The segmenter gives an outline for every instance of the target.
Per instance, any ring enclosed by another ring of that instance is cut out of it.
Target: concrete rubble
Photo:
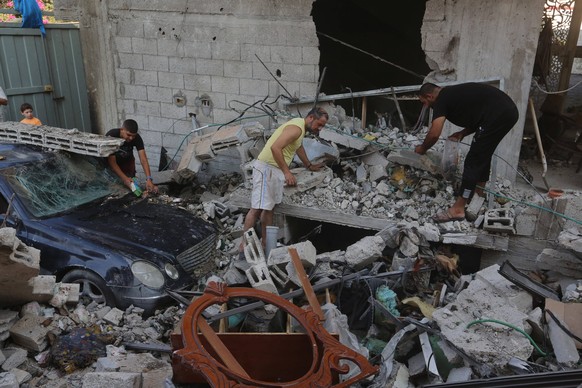
[[[545,371],[577,367],[579,350],[575,341],[562,327],[576,331],[564,309],[552,308],[559,315],[557,323],[531,293],[499,274],[499,265],[490,265],[470,274],[463,274],[463,262],[473,258],[456,251],[459,247],[480,248],[487,239],[490,250],[508,250],[500,241],[554,235],[556,243],[543,248],[531,262],[537,271],[564,275],[562,305],[582,301],[578,260],[582,257],[582,230],[574,223],[562,223],[558,229],[554,218],[545,216],[540,207],[568,209],[579,201],[574,193],[566,193],[561,203],[515,189],[509,181],[492,181],[487,197],[475,197],[467,208],[467,220],[437,224],[430,217],[453,202],[455,182],[443,179],[440,172],[442,144],[424,157],[410,152],[427,130],[415,135],[393,128],[376,128],[365,134],[353,130],[352,121],[339,108],[320,138],[330,143],[323,146],[313,145],[310,158],[328,162],[328,167],[317,173],[308,172],[299,164],[293,166],[299,182],[298,187],[286,189],[282,209],[288,206],[323,215],[327,212],[338,212],[343,216],[331,221],[340,225],[347,219],[375,220],[363,236],[332,236],[342,248],[319,251],[315,240],[322,227],[291,232],[284,215],[278,222],[277,244],[266,256],[254,230],[243,233],[242,228],[246,207],[234,198],[249,198],[249,164],[258,154],[269,131],[256,123],[242,124],[208,132],[200,131],[191,141],[172,179],[181,189],[172,195],[161,185],[161,195],[147,199],[185,208],[195,215],[214,222],[220,233],[214,256],[214,268],[199,279],[198,291],[202,291],[210,280],[238,287],[253,287],[280,295],[303,286],[288,249],[295,248],[317,295],[327,299],[324,306],[337,308],[344,340],[381,367],[379,372],[366,386],[416,387],[428,384],[461,382],[509,374],[515,359],[526,361]],[[73,289],[57,285],[41,277],[46,291],[41,298],[25,298],[0,309],[0,386],[143,387],[173,386],[171,333],[176,330],[187,306],[179,303],[145,319],[140,308],[119,309],[78,300]],[[19,243],[8,227],[0,230],[2,240],[0,286],[32,292],[38,276],[38,252]],[[270,332],[277,324],[277,309],[270,305],[231,315],[220,324],[233,331]],[[90,351],[73,347],[77,334],[91,342]],[[208,318],[220,314],[223,308],[217,305],[207,308]],[[241,239],[248,241],[244,259],[237,254]],[[2,279],[4,268],[14,268],[12,275]],[[144,345],[147,353],[133,350],[136,344]],[[296,304],[307,306],[302,297],[293,297]],[[281,114],[279,122],[290,118]],[[9,282],[23,281],[17,286]]]

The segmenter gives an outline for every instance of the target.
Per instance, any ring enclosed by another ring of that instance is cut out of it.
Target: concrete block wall
[[[503,80],[503,89],[515,101],[520,113],[518,122],[512,131],[498,147],[497,152],[507,163],[499,159],[497,163],[497,175],[512,180],[516,177],[515,167],[518,163],[520,145],[526,116],[533,66],[544,7],[544,0],[534,0],[525,2],[520,0],[486,0],[477,2],[469,0],[429,0],[426,4],[426,9],[421,32],[423,49],[427,56],[427,62],[435,74],[433,78],[439,81],[459,81],[498,78]]]
[[[157,167],[162,145],[172,157],[181,145],[178,158],[188,142],[183,140],[193,127],[188,113],[196,113],[201,125],[226,123],[239,115],[233,108],[240,110],[269,95],[269,102],[285,92],[269,72],[294,96],[314,96],[319,76],[319,56],[318,41],[313,20],[310,15],[313,0],[251,0],[243,2],[188,0],[141,1],[132,0],[55,0],[56,17],[80,21],[81,35],[86,67],[92,99],[96,101],[93,111],[95,125],[101,133],[120,124],[126,118],[135,119],[139,124],[151,165]],[[211,98],[212,112],[208,115],[203,113],[200,99],[203,95]],[[268,126],[267,118],[258,120]],[[269,71],[262,65],[257,56],[268,67]],[[254,116],[264,113],[254,110]],[[177,100],[186,102],[180,107]]]

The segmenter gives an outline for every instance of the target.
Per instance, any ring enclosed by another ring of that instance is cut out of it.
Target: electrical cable
[[[538,352],[544,357],[548,355],[546,352],[542,351],[532,338],[523,330],[509,323],[494,319],[479,319],[469,323],[466,327],[467,329],[473,325],[478,324],[490,322],[499,324],[510,328],[517,331],[526,337]]]
[[[551,92],[542,89],[535,79],[532,78],[532,81],[535,85],[541,92],[549,95],[556,94],[562,94],[567,92],[575,88],[581,84],[582,82],[582,81],[577,82],[576,84],[572,86],[567,89],[559,91]]]

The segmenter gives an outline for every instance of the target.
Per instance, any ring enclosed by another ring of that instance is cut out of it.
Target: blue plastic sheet
[[[46,35],[46,31],[43,23],[42,12],[39,6],[35,0],[14,0],[14,6],[15,10],[19,12],[22,16],[23,21],[21,27],[24,28],[39,28],[43,37],[47,36]]]

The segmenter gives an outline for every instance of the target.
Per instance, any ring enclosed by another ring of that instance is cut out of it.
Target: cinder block
[[[234,78],[218,76],[212,76],[212,91],[217,92],[233,94],[240,94],[239,78]]]
[[[224,60],[224,77],[235,77],[241,81],[246,78],[252,78],[252,63],[245,62],[239,61],[230,61]],[[240,94],[259,95],[261,94],[255,92],[253,93],[242,93]]]
[[[500,208],[496,209],[492,209],[488,210],[485,214],[485,218],[483,228],[484,230],[492,232],[515,234],[514,221],[515,215],[512,209]]]
[[[33,351],[40,352],[44,350],[47,346],[47,339],[46,337],[49,330],[41,323],[46,319],[43,317],[32,315],[26,315],[10,328],[10,335],[13,342]]]
[[[271,277],[266,263],[260,263],[254,265],[245,271],[250,284],[254,288],[273,293],[278,295],[278,291]]]
[[[224,61],[220,60],[196,59],[196,74],[216,76],[224,76]]]

